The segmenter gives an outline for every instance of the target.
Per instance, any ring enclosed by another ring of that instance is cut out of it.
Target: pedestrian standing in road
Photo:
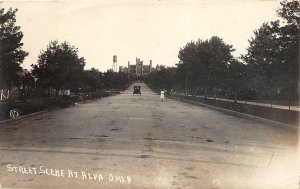
[[[164,91],[163,89],[160,93],[160,98],[162,103],[164,100]]]

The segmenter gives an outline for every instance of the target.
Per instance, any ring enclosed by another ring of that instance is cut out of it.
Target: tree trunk
[[[270,106],[272,109],[272,103],[271,96],[271,92],[269,88],[268,93],[268,94]]]
[[[187,80],[187,76],[185,79],[185,96],[188,96],[187,85],[188,81]]]
[[[216,88],[213,88],[214,95],[214,99],[216,102]]]
[[[238,90],[239,89],[235,88],[234,93],[234,103],[237,104],[237,102]]]

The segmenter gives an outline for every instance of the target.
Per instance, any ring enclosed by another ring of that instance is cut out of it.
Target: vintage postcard
[[[154,0],[32,1],[0,1],[0,189],[79,188],[128,189],[281,189],[300,188],[299,125],[299,96],[300,92],[299,65],[300,2],[296,0]]]

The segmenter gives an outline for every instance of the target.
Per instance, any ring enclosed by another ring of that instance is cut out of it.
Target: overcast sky
[[[102,71],[112,68],[112,58],[114,54],[118,56],[118,65],[126,66],[128,61],[135,64],[135,57],[140,57],[147,65],[152,58],[154,66],[158,63],[173,67],[178,61],[178,50],[191,40],[206,39],[216,35],[222,38],[227,43],[233,45],[236,50],[235,57],[245,53],[248,46],[248,40],[253,35],[253,31],[258,28],[264,22],[278,19],[276,12],[280,1],[274,0],[219,0],[167,1],[163,0],[157,1],[114,1],[91,1],[87,2],[79,1],[32,2],[28,1],[22,2],[0,2],[0,7],[7,8],[11,7],[20,9],[17,13],[17,25],[21,26],[24,37],[22,41],[24,44],[23,49],[29,53],[22,66],[30,70],[30,65],[36,63],[39,52],[46,47],[51,40],[67,41],[79,49],[79,55],[86,59],[86,69],[94,67]]]

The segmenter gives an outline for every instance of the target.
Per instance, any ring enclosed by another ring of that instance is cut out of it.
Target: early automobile
[[[136,94],[140,94],[141,96],[141,86],[134,86],[133,91],[133,95]]]

